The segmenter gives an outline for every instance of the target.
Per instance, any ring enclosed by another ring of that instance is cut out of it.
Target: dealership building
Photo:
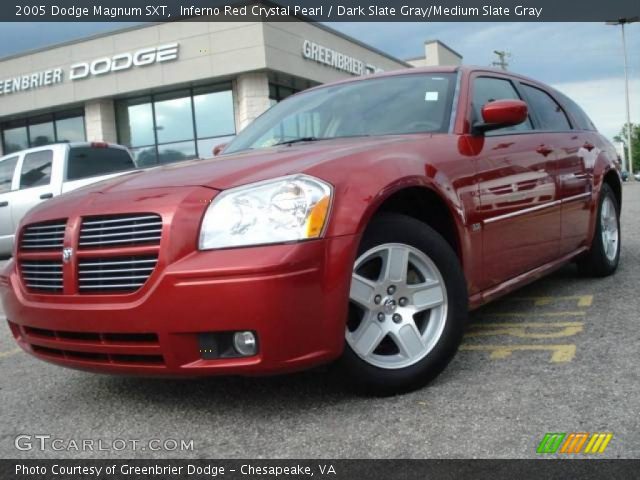
[[[210,156],[212,147],[229,139],[273,104],[298,91],[323,83],[371,73],[423,66],[461,64],[461,56],[439,41],[424,42],[425,57],[401,60],[325,26],[293,19],[289,22],[173,22],[138,26],[0,59],[0,155],[35,146],[67,141],[103,141],[120,143],[129,147],[142,166],[185,159]]]

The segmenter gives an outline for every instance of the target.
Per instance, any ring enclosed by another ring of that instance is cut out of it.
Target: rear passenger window
[[[580,130],[595,131],[597,130],[595,126],[591,120],[581,107],[571,99],[565,95],[558,92],[557,91],[564,106],[573,119],[576,124],[575,127]]]
[[[0,162],[0,193],[3,193],[11,191],[13,176],[18,159],[17,155],[6,159]]]
[[[20,181],[20,189],[30,188],[38,186],[49,185],[51,178],[53,155],[53,150],[43,150],[38,152],[29,153],[25,155],[22,167]]]
[[[547,131],[566,131],[571,129],[569,121],[566,115],[558,103],[552,97],[542,90],[522,83],[523,90],[527,98],[529,106],[535,113],[540,123],[539,129]]]
[[[109,174],[134,169],[135,165],[130,155],[126,150],[117,148],[93,147],[75,147],[70,149],[67,171],[67,180],[75,180]]]
[[[479,77],[474,80],[472,105],[474,114],[474,121],[482,122],[482,107],[486,104],[498,100],[521,100],[514,86],[509,80],[489,77]],[[531,120],[527,119],[527,121],[517,125],[491,131],[484,134],[489,135],[502,134],[510,132],[532,130]]]

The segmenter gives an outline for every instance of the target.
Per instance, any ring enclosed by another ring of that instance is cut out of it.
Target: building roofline
[[[462,60],[463,56],[455,50],[453,49],[443,42],[437,39],[431,39],[429,40],[425,40],[424,43],[425,45],[431,43],[436,43],[440,45],[444,48],[448,50],[452,53],[459,57]]]
[[[64,47],[114,35],[119,34],[168,23],[183,21],[189,21],[185,18],[161,22],[146,22],[138,24],[106,31],[83,37],[55,43],[45,46],[11,54],[0,58],[0,63],[6,61],[39,53],[58,48]],[[342,38],[374,53],[383,56],[388,59],[401,64],[407,67],[412,67],[404,60],[400,59],[350,36],[321,23],[311,21],[301,16],[292,16],[293,20],[304,21],[320,29]],[[265,23],[281,23],[279,22],[262,22]]]

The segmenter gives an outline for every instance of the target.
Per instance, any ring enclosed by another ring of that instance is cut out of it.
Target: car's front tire
[[[467,316],[468,297],[465,280],[456,254],[443,237],[427,225],[411,217],[395,214],[383,214],[373,219],[364,234],[354,266],[351,286],[349,316],[345,332],[346,346],[340,363],[351,384],[368,393],[385,395],[403,392],[421,387],[437,376],[453,358],[461,341]]]
[[[599,198],[595,233],[590,250],[577,261],[578,267],[582,274],[591,276],[602,277],[613,274],[618,267],[620,256],[620,208],[613,191],[609,185],[605,183],[602,186]]]

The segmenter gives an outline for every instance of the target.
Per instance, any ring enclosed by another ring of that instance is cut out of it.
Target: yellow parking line
[[[592,306],[593,302],[593,295],[576,295],[572,296],[549,296],[511,297],[508,299],[515,301],[526,301],[530,300],[533,301],[535,306],[545,306],[555,302],[564,301],[575,300],[578,307],[586,308]]]
[[[527,322],[523,323],[493,323],[475,324],[470,326],[471,330],[480,330],[478,331],[469,331],[464,337],[473,337],[490,336],[507,335],[519,338],[544,339],[553,338],[558,338],[572,336],[582,332],[584,324],[583,322],[559,322],[555,323],[543,322]],[[556,330],[548,332],[541,332],[538,330]]]
[[[12,350],[4,352],[0,352],[0,358],[3,358],[11,356],[20,352],[21,350],[18,348]]]
[[[499,317],[497,318],[510,317],[515,317],[519,318],[530,317],[553,317],[576,316],[585,316],[585,311],[562,311],[558,312],[546,312],[542,313],[528,312],[525,313],[521,312],[506,312],[488,313],[479,316],[484,318]]]
[[[576,344],[554,345],[476,345],[464,344],[460,346],[460,350],[467,351],[490,351],[490,359],[503,359],[511,356],[514,351],[548,351],[552,352],[550,361],[553,363],[563,363],[572,361],[575,356],[576,348]]]

